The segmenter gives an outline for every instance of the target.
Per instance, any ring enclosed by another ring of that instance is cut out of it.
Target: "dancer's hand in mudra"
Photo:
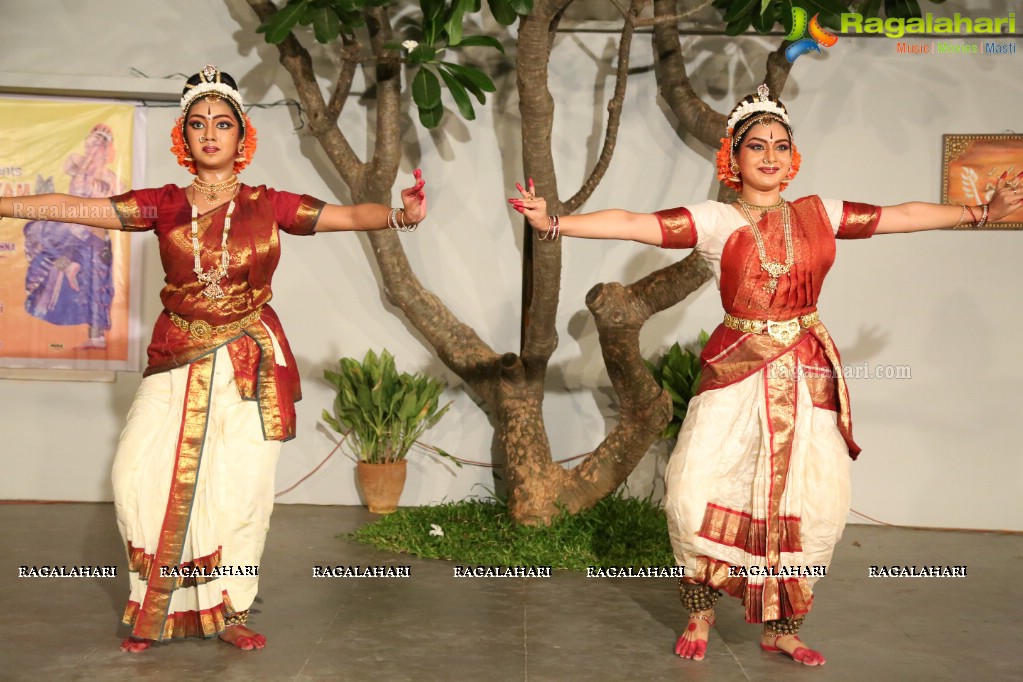
[[[424,190],[425,182],[422,177],[422,170],[416,169],[413,174],[416,182],[413,186],[406,189],[401,192],[401,198],[403,206],[403,218],[406,223],[419,223],[426,219],[427,211],[427,205],[425,192]]]
[[[995,221],[1000,220],[1023,207],[1023,172],[1010,178],[1007,170],[998,180],[995,185],[995,190],[989,202],[989,221]]]
[[[536,197],[534,184],[532,178],[527,181],[528,189],[516,182],[516,189],[522,194],[523,199],[513,198],[507,199],[514,209],[525,216],[534,230],[548,230],[549,222],[546,201],[543,197]]]

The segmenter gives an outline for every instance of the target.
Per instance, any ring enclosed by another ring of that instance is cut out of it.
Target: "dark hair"
[[[241,129],[240,139],[245,139],[246,129],[243,113],[236,102],[232,99],[228,97],[220,98],[228,103],[237,124]],[[229,74],[225,72],[217,71],[216,82],[222,83],[234,90],[238,92],[238,87],[234,78]],[[206,82],[200,73],[196,73],[187,79],[186,84],[181,92],[183,97],[188,91],[202,83]],[[192,102],[188,111],[184,112],[186,118],[192,108],[201,97]],[[184,127],[184,120],[182,124]]]
[[[755,111],[736,122],[733,128],[733,135],[731,143],[733,151],[739,147],[752,126],[745,127],[752,119],[765,118],[782,125],[788,133],[791,140],[793,136],[791,127],[775,113],[760,111]],[[745,103],[752,103],[760,100],[756,96],[751,94],[738,101],[730,113],[730,115]],[[784,104],[779,99],[772,99],[772,101],[788,115],[788,111]],[[741,136],[735,136],[741,130],[742,132]]]

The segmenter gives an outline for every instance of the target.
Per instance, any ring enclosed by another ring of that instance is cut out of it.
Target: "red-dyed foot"
[[[237,625],[226,628],[218,637],[223,641],[245,651],[260,649],[264,648],[266,644],[266,638],[262,635],[242,625]]]
[[[764,634],[760,645],[763,651],[784,653],[797,662],[810,666],[824,665],[826,660],[822,653],[804,646],[797,635],[787,635],[777,636]]]
[[[151,640],[133,637],[124,638],[119,648],[123,651],[131,653],[139,653],[151,647],[153,641]]]
[[[703,660],[706,653],[710,628],[715,623],[713,610],[702,611],[691,615],[686,630],[678,640],[675,647],[675,653],[681,657],[697,661]]]

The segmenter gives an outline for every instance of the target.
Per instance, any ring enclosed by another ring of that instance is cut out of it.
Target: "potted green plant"
[[[361,362],[353,358],[340,358],[338,371],[325,370],[324,377],[337,389],[332,412],[323,410],[323,420],[338,433],[347,434],[345,442],[358,461],[357,474],[367,506],[371,512],[385,514],[396,510],[406,477],[406,456],[423,432],[437,423],[450,407],[450,402],[441,408],[439,401],[444,385],[434,378],[423,374],[398,373],[393,357],[386,349],[378,356],[370,349]],[[441,451],[434,449],[439,454],[448,456]]]

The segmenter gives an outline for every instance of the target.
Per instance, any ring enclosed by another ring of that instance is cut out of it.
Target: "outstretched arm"
[[[937,204],[922,202],[910,202],[898,205],[883,207],[875,234],[911,232],[960,226],[971,227],[984,219],[985,206],[966,206]],[[1009,180],[1007,171],[996,182],[995,191],[987,208],[987,222],[994,222],[1009,215],[1023,206],[1023,187],[1020,183],[1023,178],[1023,172]]]
[[[0,198],[0,217],[10,217],[29,220],[49,220],[58,222],[75,223],[103,229],[121,229],[121,223],[108,198],[90,198],[54,193],[46,194]]]
[[[426,217],[426,198],[421,169],[414,170],[415,184],[401,192],[403,208],[392,216],[392,208],[383,205],[370,203],[347,206],[332,204],[325,205],[316,224],[315,232],[380,230],[391,226],[388,221],[395,220],[398,228],[412,226],[423,221]]]
[[[659,221],[655,215],[638,213],[615,209],[609,209],[586,214],[559,217],[559,226],[560,234],[567,236],[596,239],[612,239],[629,240],[659,246],[662,242],[662,235]],[[524,199],[513,198],[508,200],[516,210],[524,215],[533,229],[546,234],[550,226],[545,199],[541,197],[535,197],[535,188],[530,178],[528,190],[519,184],[515,184]]]

